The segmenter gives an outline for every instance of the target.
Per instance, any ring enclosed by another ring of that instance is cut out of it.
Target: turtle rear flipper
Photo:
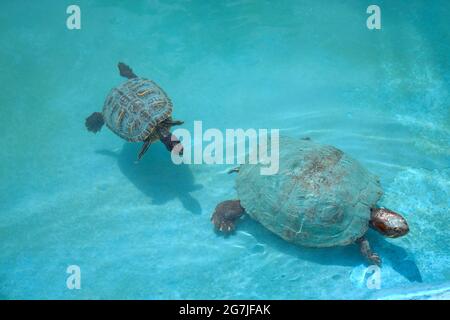
[[[104,119],[102,113],[98,112],[94,112],[87,118],[86,119],[85,124],[88,130],[94,133],[100,131],[104,123]]]
[[[131,68],[127,65],[121,62],[119,62],[118,65],[119,71],[121,76],[128,78],[128,79],[137,78],[137,77],[133,72]]]
[[[240,204],[240,200],[227,200],[217,205],[213,214],[211,220],[217,230],[227,233],[233,232],[235,229],[235,225],[238,220],[244,213],[244,208]]]

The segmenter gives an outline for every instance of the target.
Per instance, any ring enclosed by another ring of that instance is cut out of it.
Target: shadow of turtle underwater
[[[286,241],[265,228],[258,222],[248,217],[244,217],[240,223],[239,227],[239,231],[250,234],[254,237],[259,247],[269,246],[275,249],[279,252],[302,260],[305,260],[322,265],[354,267],[364,262],[359,252],[359,248],[356,244],[345,246],[341,246],[326,248],[312,248],[299,246]],[[390,242],[384,238],[379,236],[375,231],[369,230],[368,235],[377,251],[394,270],[410,282],[422,282],[422,276],[413,258],[411,253],[407,250]],[[217,235],[226,237],[231,236],[226,234],[217,233]]]
[[[122,173],[142,192],[150,198],[153,204],[158,205],[162,205],[174,199],[179,199],[186,210],[197,215],[201,213],[201,208],[200,203],[189,193],[202,188],[201,184],[195,184],[195,179],[189,167],[183,164],[179,165],[175,165],[172,161],[170,155],[161,143],[155,143],[151,147],[146,158],[138,162],[136,160],[136,155],[140,146],[132,143],[125,143],[118,154],[109,150],[98,150],[97,153],[115,158]]]

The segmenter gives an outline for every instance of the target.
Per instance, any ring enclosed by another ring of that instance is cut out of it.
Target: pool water
[[[0,299],[369,299],[450,298],[450,277],[450,57],[449,1],[377,1],[382,13],[382,30],[369,30],[366,26],[368,0],[242,1],[76,1],[81,10],[81,30],[66,29],[66,9],[73,1],[19,1],[2,2],[0,14],[0,77],[2,93],[0,97]],[[385,193],[379,204],[403,213],[412,229],[406,237],[388,240],[371,231],[367,236],[384,261],[379,289],[367,288],[366,266],[356,246],[325,249],[306,249],[287,243],[248,218],[243,219],[234,235],[224,237],[214,232],[210,217],[217,203],[236,197],[234,177],[226,174],[227,165],[174,165],[161,142],[153,144],[141,162],[135,160],[141,144],[127,143],[105,128],[96,136],[86,130],[83,120],[94,111],[100,111],[109,89],[123,82],[116,68],[118,60],[128,63],[138,75],[152,78],[166,90],[174,105],[174,118],[186,121],[182,127],[192,131],[194,120],[202,120],[204,128],[278,128],[282,134],[304,137],[339,147],[380,177]],[[68,265],[78,265],[81,270],[81,289],[69,290],[66,285]]]

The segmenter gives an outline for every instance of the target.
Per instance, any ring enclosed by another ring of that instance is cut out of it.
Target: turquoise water
[[[178,299],[260,298],[269,299],[351,299],[444,296],[450,289],[450,75],[449,1],[376,1],[382,11],[382,30],[370,31],[366,27],[368,1],[155,1],[75,1],[81,8],[82,30],[66,29],[66,9],[73,1],[5,1],[0,12],[0,77],[2,92],[0,99],[0,297],[6,299],[95,299],[99,298]],[[174,165],[161,142],[153,145],[140,163],[135,162],[140,145],[126,143],[105,128],[97,136],[85,131],[84,117],[101,109],[106,93],[122,81],[116,67],[118,60],[128,63],[137,74],[155,79],[167,92],[174,102],[174,117],[185,121],[184,128],[192,129],[194,120],[202,120],[204,128],[279,128],[284,135],[304,136],[342,148],[380,177],[385,193],[379,204],[404,213],[412,230],[405,238],[385,239],[371,231],[368,236],[374,248],[384,258],[380,290],[366,289],[364,274],[365,266],[355,246],[330,249],[305,249],[288,244],[249,219],[242,221],[235,235],[225,238],[214,233],[209,217],[218,202],[235,197],[234,178],[225,173],[226,165]],[[66,288],[67,266],[79,265],[82,273],[80,291]]]

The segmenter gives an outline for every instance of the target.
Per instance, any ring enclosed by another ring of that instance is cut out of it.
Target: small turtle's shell
[[[143,141],[150,135],[159,123],[171,117],[172,111],[172,105],[171,101],[162,89],[154,82],[150,80],[142,78],[133,78],[118,86],[112,89],[106,98],[103,109],[103,115],[106,124],[111,130],[124,139],[134,142]]]
[[[279,172],[274,175],[261,175],[260,170],[261,166],[268,167],[263,164],[254,165],[248,164],[241,166],[236,183],[236,187],[241,204],[249,215],[270,230],[286,240],[303,246],[316,247],[327,247],[350,244],[367,232],[370,215],[370,209],[379,199],[383,193],[377,178],[371,174],[356,161],[341,151],[331,146],[323,145],[306,140],[281,137],[279,149]],[[269,154],[274,155],[276,150],[270,150]]]

